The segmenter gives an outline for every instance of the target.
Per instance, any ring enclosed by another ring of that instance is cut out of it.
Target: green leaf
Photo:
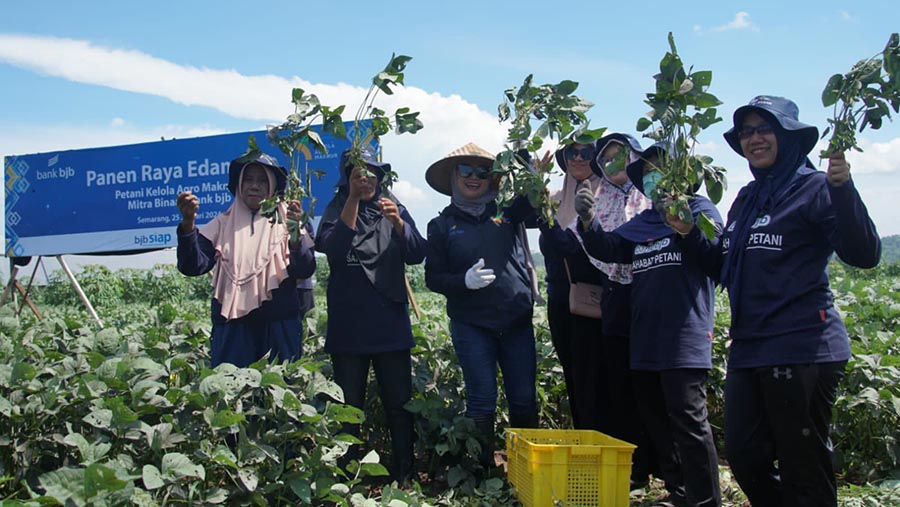
[[[715,107],[722,104],[722,103],[716,96],[705,92],[701,92],[694,95],[692,95],[694,107],[700,108],[704,108]]]
[[[389,476],[389,471],[382,464],[378,463],[360,463],[360,471],[369,476]]]
[[[700,89],[711,85],[712,79],[712,72],[707,70],[708,71],[699,71],[692,73],[690,77],[694,84],[694,86]]]
[[[87,505],[84,480],[84,469],[76,469],[66,467],[45,473],[39,476],[38,481],[40,485],[45,491],[47,496],[54,498],[61,504],[66,505],[70,505],[83,506]]]
[[[573,93],[578,87],[579,83],[574,81],[568,80],[564,80],[555,86],[555,93],[562,95],[569,95]]]
[[[168,453],[163,456],[161,464],[162,472],[165,475],[177,478],[186,477],[193,477],[201,479],[205,479],[205,470],[203,466],[192,462],[187,456],[181,453]]]
[[[278,386],[283,388],[287,388],[287,385],[284,380],[284,376],[278,373],[270,371],[262,372],[262,376],[260,385],[263,387],[273,386]]]
[[[138,421],[138,415],[125,404],[123,399],[119,397],[105,400],[105,406],[112,411],[112,418],[111,422],[114,427],[122,427],[131,423]]]
[[[310,130],[308,133],[308,137],[310,141],[316,149],[322,153],[327,153],[327,147],[322,140],[318,133],[314,131]]]
[[[28,362],[17,362],[13,367],[9,382],[13,385],[18,384],[24,381],[28,381],[34,378],[37,372],[36,368]]]
[[[84,422],[98,429],[110,430],[112,427],[112,411],[108,409],[96,409],[83,418]]]
[[[218,411],[213,418],[211,425],[214,428],[221,428],[230,427],[246,420],[245,414],[236,413],[229,408]]]
[[[385,71],[397,73],[404,71],[407,65],[412,59],[412,57],[404,55],[400,55],[394,56],[393,53],[391,59],[385,69]]]
[[[699,221],[697,225],[707,238],[711,240],[716,237],[717,230],[717,226],[713,220],[704,213],[699,214]]]
[[[101,464],[94,463],[88,466],[85,471],[84,475],[85,493],[87,498],[92,498],[105,491],[118,491],[124,489],[129,483],[116,477],[115,471]]]
[[[292,103],[297,104],[302,102],[305,100],[304,95],[304,90],[300,88],[292,88]]]
[[[828,107],[832,106],[838,101],[843,82],[843,76],[840,74],[834,74],[828,81],[822,93],[822,97],[821,98],[823,106]]]
[[[358,424],[364,421],[365,417],[365,413],[361,410],[355,407],[349,405],[333,404],[329,408],[329,412],[332,420],[336,422]]]
[[[301,501],[305,505],[310,505],[312,502],[312,494],[310,481],[304,478],[296,477],[291,477],[287,482],[292,491]]]
[[[447,475],[447,480],[448,486],[452,488],[457,486],[461,482],[465,479],[468,474],[461,467],[457,465],[450,469]]]
[[[636,129],[639,132],[643,132],[648,128],[652,126],[651,120],[645,117],[641,117],[637,122]]]

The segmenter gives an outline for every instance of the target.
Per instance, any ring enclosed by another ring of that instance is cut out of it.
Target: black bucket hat
[[[772,117],[784,130],[796,133],[798,141],[804,154],[811,152],[819,137],[818,129],[814,126],[803,123],[798,120],[799,108],[793,101],[783,97],[760,95],[752,99],[747,105],[739,107],[733,114],[733,127],[722,135],[733,150],[740,155],[744,157],[740,144],[738,133],[746,115],[752,112],[763,112],[765,117]]]
[[[626,167],[626,172],[633,185],[642,193],[644,193],[643,184],[643,172],[646,160],[656,154],[661,159],[669,149],[669,144],[663,141],[658,141],[640,153],[639,159],[631,163]]]
[[[235,196],[242,170],[248,165],[257,164],[270,168],[274,173],[276,180],[276,187],[273,195],[282,194],[286,188],[287,176],[287,171],[284,167],[279,165],[277,159],[261,152],[257,155],[249,156],[245,155],[231,161],[229,168],[229,175],[228,190]]]
[[[628,134],[620,133],[614,133],[604,136],[597,140],[595,144],[595,156],[590,163],[592,171],[599,176],[603,177],[603,171],[599,164],[603,151],[613,142],[629,147],[635,154],[641,154],[643,150],[638,140],[634,137]]]
[[[379,182],[383,179],[384,175],[392,169],[389,163],[379,161],[374,149],[370,146],[362,146],[360,150],[362,158],[368,167],[373,169]],[[339,164],[340,169],[340,176],[336,186],[338,187],[347,186],[349,179],[349,175],[353,168],[350,161],[350,153],[352,148],[348,148],[341,153]]]

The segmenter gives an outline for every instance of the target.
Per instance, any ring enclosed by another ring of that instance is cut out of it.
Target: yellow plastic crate
[[[632,456],[636,446],[593,430],[562,430],[509,428],[506,434],[506,448],[508,463],[508,479],[516,488],[519,501],[526,507],[550,507],[556,505],[572,507],[628,507]]]

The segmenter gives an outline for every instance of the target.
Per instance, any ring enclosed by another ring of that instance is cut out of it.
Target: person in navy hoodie
[[[225,362],[244,368],[268,354],[271,360],[297,360],[302,354],[302,325],[296,284],[300,280],[311,276],[315,270],[314,254],[302,237],[295,243],[290,242],[287,227],[282,223],[273,223],[258,213],[263,199],[282,193],[286,185],[286,170],[273,158],[264,153],[250,159],[239,158],[230,162],[228,189],[235,197],[230,207],[207,224],[195,228],[199,199],[189,191],[179,194],[175,201],[182,218],[177,230],[177,266],[180,272],[188,276],[199,276],[212,270],[213,296],[211,304],[211,363],[213,367]],[[300,202],[280,204],[282,216],[295,220],[300,219]]]
[[[451,204],[428,224],[428,253],[425,266],[425,280],[429,289],[446,296],[452,342],[463,372],[466,392],[466,416],[473,419],[483,439],[481,466],[490,467],[493,455],[495,414],[497,403],[497,364],[502,371],[511,427],[537,428],[535,340],[532,319],[534,297],[523,242],[517,231],[519,224],[536,214],[527,199],[521,196],[499,216],[495,203],[498,181],[491,173],[494,155],[471,143],[454,151],[428,168],[425,180],[437,191],[451,197]]]
[[[874,267],[880,261],[880,239],[850,176],[850,166],[841,152],[829,155],[827,172],[817,171],[808,158],[818,139],[818,128],[799,122],[797,104],[783,97],[759,96],[733,112],[733,127],[723,135],[734,151],[747,159],[754,180],[740,190],[729,212],[727,230],[720,241],[710,241],[690,225],[667,216],[669,223],[685,236],[680,241],[687,254],[701,259],[729,292],[731,307],[731,343],[726,381],[725,416],[725,452],[735,477],[754,506],[813,506],[837,505],[830,426],[837,387],[851,353],[848,336],[829,287],[827,265],[834,251],[846,263],[863,268]]]
[[[391,165],[377,161],[370,147],[361,151],[367,167],[353,167],[348,150],[342,153],[339,166],[341,171],[337,192],[323,213],[316,236],[316,249],[326,255],[330,269],[327,287],[327,324],[325,350],[331,357],[335,381],[342,388],[346,403],[363,410],[370,364],[374,370],[391,437],[392,460],[390,469],[392,478],[402,482],[409,479],[413,470],[414,422],[412,414],[403,407],[412,396],[411,349],[414,343],[408,311],[409,305],[405,281],[405,265],[422,263],[426,252],[426,244],[408,211],[388,192],[382,192],[380,184]],[[344,430],[359,436],[359,425],[347,425]],[[347,455],[346,459],[359,459],[358,449],[354,446]]]
[[[659,459],[659,468],[672,502],[679,506],[717,506],[721,504],[717,456],[706,405],[706,384],[711,362],[711,345],[714,309],[714,285],[699,263],[685,257],[675,238],[677,234],[655,209],[647,209],[613,231],[604,231],[594,212],[594,195],[586,189],[580,189],[576,196],[576,208],[580,218],[578,229],[589,255],[607,262],[630,263],[632,267],[630,357],[633,385],[639,411]],[[668,146],[657,142],[642,153],[641,158],[627,166],[628,179],[646,196],[651,196],[659,177],[659,157],[667,156]],[[703,196],[697,195],[689,200],[693,216],[703,213],[713,220],[721,231],[721,218],[714,205]]]
[[[565,172],[563,187],[550,197],[559,203],[553,227],[542,221],[539,243],[545,261],[547,288],[547,316],[552,342],[564,374],[573,428],[597,430],[609,434],[610,406],[602,350],[602,319],[570,314],[569,299],[570,281],[603,286],[605,275],[599,268],[599,261],[589,258],[575,232],[578,217],[574,208],[575,192],[581,185],[590,185],[595,192],[601,191],[601,177],[593,173],[590,164],[595,154],[595,145],[574,143],[560,148],[555,154],[557,164]]]

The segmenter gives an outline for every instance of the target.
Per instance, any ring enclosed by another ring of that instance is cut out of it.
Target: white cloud
[[[858,18],[854,16],[848,12],[843,10],[839,12],[839,14],[842,20],[849,22],[856,23],[858,22]]]
[[[345,104],[353,112],[366,92],[365,88],[342,83],[334,84],[311,83],[298,77],[246,76],[232,70],[220,70],[182,66],[138,52],[99,47],[84,41],[39,37],[0,35],[0,61],[63,79],[166,98],[176,103],[213,108],[234,117],[259,123],[252,128],[262,128],[265,123],[281,122],[292,109],[289,100],[291,88],[298,86],[318,95],[324,104]],[[505,128],[497,122],[496,117],[457,95],[444,96],[417,88],[401,88],[392,96],[379,96],[377,106],[389,112],[402,105],[420,112],[426,128],[415,135],[388,135],[383,139],[384,155],[401,177],[394,190],[409,209],[424,235],[424,225],[448,203],[448,198],[430,189],[424,179],[424,171],[431,163],[467,142],[473,142],[491,151],[500,150],[505,136]],[[162,125],[147,129],[136,128],[123,119],[117,118],[104,126],[58,124],[27,126],[0,123],[0,154],[9,155],[124,144],[226,133],[213,125]],[[881,233],[897,233],[891,201],[880,189],[900,167],[900,138],[884,142],[872,142],[863,138],[859,141],[865,152],[849,154],[858,186],[865,197]],[[744,160],[734,154],[723,141],[705,143],[697,149],[714,157],[716,164],[728,167],[731,185],[719,208],[726,211],[736,192],[750,177]],[[755,28],[746,12],[740,12],[725,29]],[[884,205],[873,202],[884,198]]]
[[[423,189],[412,185],[409,181],[403,180],[398,180],[393,186],[391,190],[398,198],[402,202],[407,206],[412,205],[423,204],[428,201],[428,197]]]
[[[755,31],[759,30],[758,26],[751,22],[749,12],[741,11],[736,14],[734,19],[730,22],[724,25],[712,28],[713,31],[719,32],[733,30],[740,30],[749,29]]]
[[[290,102],[291,88],[298,87],[317,95],[323,104],[346,104],[346,111],[356,111],[368,88],[342,83],[333,84],[313,83],[297,77],[286,78],[272,75],[246,76],[236,71],[183,66],[137,51],[102,47],[86,41],[46,37],[0,34],[0,61],[39,73],[72,81],[165,98],[184,105],[209,107],[236,118],[260,122],[259,129],[265,124],[279,123],[294,110]],[[387,135],[382,140],[385,158],[399,174],[398,194],[403,202],[409,202],[411,212],[418,223],[425,223],[447,204],[447,198],[430,189],[424,179],[424,171],[431,163],[468,142],[473,142],[490,151],[500,151],[507,131],[495,117],[457,95],[445,96],[412,87],[396,89],[393,95],[379,94],[375,105],[390,113],[402,105],[419,112],[425,128],[415,135]],[[19,154],[134,143],[224,133],[219,129],[207,126],[165,126],[143,131],[134,130],[124,123],[104,129],[73,125],[41,126],[41,136],[29,135],[11,126],[0,125],[0,154]]]
[[[900,137],[884,142],[873,142],[865,138],[858,138],[859,144],[864,151],[860,153],[854,151],[847,154],[847,158],[851,165],[854,174],[871,173],[895,173],[900,172]]]

